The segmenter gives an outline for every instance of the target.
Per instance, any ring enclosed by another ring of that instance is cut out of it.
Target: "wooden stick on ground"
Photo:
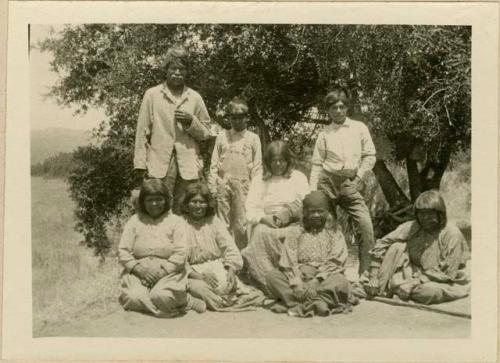
[[[471,319],[471,313],[466,313],[450,311],[437,307],[433,306],[425,305],[414,303],[410,303],[402,301],[398,301],[393,299],[376,296],[370,299],[371,300],[392,305],[399,306],[411,307],[416,309],[429,311],[455,316],[464,318]]]

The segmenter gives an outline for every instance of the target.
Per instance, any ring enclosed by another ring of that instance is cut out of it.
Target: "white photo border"
[[[268,3],[246,2],[123,2],[17,1],[9,3],[5,191],[2,359],[153,360],[228,361],[495,361],[497,352],[497,220],[498,175],[497,171],[498,103],[498,3],[453,3],[311,2],[278,2]],[[472,25],[472,239],[478,245],[473,248],[472,273],[473,278],[471,339],[179,339],[135,338],[32,338],[31,274],[30,121],[29,98],[28,24],[49,24],[78,23],[262,23],[375,24]]]

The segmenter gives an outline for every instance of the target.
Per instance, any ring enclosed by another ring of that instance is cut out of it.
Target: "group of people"
[[[415,204],[415,220],[403,224],[391,233],[375,242],[370,213],[359,190],[364,175],[374,167],[375,148],[366,124],[348,118],[349,94],[343,89],[331,90],[324,99],[331,123],[320,132],[315,144],[310,178],[295,169],[295,157],[286,142],[278,140],[268,144],[263,153],[259,136],[248,130],[249,108],[243,99],[235,98],[226,106],[230,129],[213,126],[201,95],[185,85],[189,67],[187,52],[174,46],[166,54],[166,81],[146,91],[140,110],[136,134],[134,169],[142,184],[135,202],[137,212],[125,225],[119,247],[119,259],[123,267],[120,301],[125,309],[166,317],[182,315],[188,310],[241,311],[262,305],[274,311],[302,317],[351,311],[360,296],[393,296],[426,304],[433,304],[468,296],[470,285],[466,267],[469,256],[468,245],[458,228],[447,221],[445,203],[437,190],[421,193]],[[360,293],[355,291],[345,275],[348,251],[341,227],[336,222],[336,207],[344,209],[356,224],[360,237],[358,249]],[[208,176],[204,178],[200,142],[216,136]]]

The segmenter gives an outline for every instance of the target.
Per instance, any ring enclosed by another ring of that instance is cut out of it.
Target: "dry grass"
[[[82,238],[73,228],[74,223],[73,212],[74,205],[69,197],[66,183],[58,179],[45,180],[41,178],[32,178],[32,257],[33,279],[32,283],[33,293],[33,335],[37,336],[46,324],[52,325],[66,322],[76,318],[99,315],[114,310],[117,306],[118,286],[117,282],[120,269],[115,259],[109,259],[104,263],[100,263],[91,250],[81,247],[79,242]]]
[[[449,164],[447,172],[445,173],[441,182],[441,188],[447,207],[448,218],[456,223],[461,228],[466,228],[471,226],[471,167],[470,156],[464,153],[456,156]]]

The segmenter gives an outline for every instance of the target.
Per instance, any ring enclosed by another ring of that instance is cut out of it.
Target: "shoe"
[[[197,312],[198,313],[202,313],[206,311],[207,309],[206,303],[202,300],[191,296],[192,295],[188,295],[187,307],[185,308],[188,310],[193,310]]]

